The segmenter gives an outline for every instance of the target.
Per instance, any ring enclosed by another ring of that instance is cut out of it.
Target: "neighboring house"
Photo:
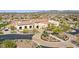
[[[53,20],[43,19],[26,19],[16,20],[17,19],[13,20],[12,19],[11,24],[17,28],[17,30],[30,29],[30,30],[33,29],[42,29],[48,27],[48,23],[52,23],[56,25],[57,27],[59,24],[59,22]]]
[[[49,23],[51,23],[55,25],[55,26],[59,26],[59,22],[58,21],[50,20],[49,19]]]

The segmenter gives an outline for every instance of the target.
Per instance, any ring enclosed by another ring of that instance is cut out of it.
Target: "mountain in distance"
[[[47,13],[54,14],[79,14],[79,10],[51,10],[46,12],[49,12]]]
[[[79,10],[0,10],[0,13],[42,13],[55,14],[79,14]]]
[[[46,12],[48,10],[0,10],[0,13],[26,13],[37,12]]]

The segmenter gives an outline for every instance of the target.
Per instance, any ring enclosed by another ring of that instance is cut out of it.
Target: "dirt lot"
[[[17,47],[18,48],[34,48],[38,46],[37,44],[30,40],[18,40],[16,41]]]

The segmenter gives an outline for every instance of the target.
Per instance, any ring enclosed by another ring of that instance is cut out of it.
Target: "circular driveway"
[[[31,40],[33,35],[34,34],[7,34],[3,35],[0,35],[0,40],[5,39],[27,39]]]

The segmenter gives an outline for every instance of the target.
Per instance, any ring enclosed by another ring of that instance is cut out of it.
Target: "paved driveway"
[[[0,35],[0,39],[30,39],[31,41],[33,34],[6,34],[4,35]]]

